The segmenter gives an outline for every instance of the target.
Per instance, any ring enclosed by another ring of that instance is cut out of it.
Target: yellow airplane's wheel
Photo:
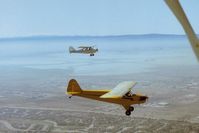
[[[129,111],[134,111],[134,107],[130,106],[129,109]]]
[[[126,110],[125,114],[128,116],[132,115],[131,114],[131,111],[130,110]]]

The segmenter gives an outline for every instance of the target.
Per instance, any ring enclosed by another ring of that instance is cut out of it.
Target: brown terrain
[[[190,68],[182,67],[184,68],[168,68],[163,72],[164,68],[153,70],[149,72],[138,73],[126,75],[107,75],[95,76],[83,75],[75,76],[64,70],[48,70],[12,68],[2,68],[0,80],[0,133],[25,132],[50,132],[54,133],[73,132],[111,132],[124,133],[122,132],[147,133],[151,132],[155,133],[199,133],[199,72],[196,67]],[[141,93],[149,96],[149,100],[144,105],[135,105],[135,110],[130,117],[124,115],[125,110],[121,106],[75,97],[69,99],[65,92],[65,88],[67,85],[67,81],[72,78],[75,78],[79,81],[82,88],[91,89],[97,89],[112,88],[120,82],[126,80],[132,80],[138,82],[137,86],[131,90],[136,93]]]

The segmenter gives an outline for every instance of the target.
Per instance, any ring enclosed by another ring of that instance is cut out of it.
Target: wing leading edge
[[[136,82],[130,81],[126,81],[122,82],[119,84],[109,92],[104,94],[105,95],[100,96],[100,98],[121,98],[127,93],[130,91],[131,91],[131,90],[136,84]]]

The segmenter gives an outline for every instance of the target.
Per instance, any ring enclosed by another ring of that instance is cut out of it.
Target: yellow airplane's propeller
[[[186,16],[186,14],[185,14],[183,9],[179,2],[179,0],[165,0],[165,1],[176,17],[183,27],[185,32],[186,32],[186,33],[191,44],[193,50],[199,62],[199,38],[198,40],[197,36],[194,31],[190,23],[189,22],[188,18]]]

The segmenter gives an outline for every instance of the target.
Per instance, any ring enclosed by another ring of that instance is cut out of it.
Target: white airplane
[[[90,56],[94,56],[94,53],[98,52],[98,49],[96,48],[93,47],[95,46],[79,46],[78,49],[76,49],[71,46],[69,48],[69,52],[72,53],[79,53],[86,54],[90,54]]]
[[[172,11],[173,13],[181,24],[183,28],[186,33],[191,44],[193,50],[199,62],[199,38],[198,40],[197,36],[194,31],[182,7],[179,2],[179,0],[165,0],[165,1]]]

